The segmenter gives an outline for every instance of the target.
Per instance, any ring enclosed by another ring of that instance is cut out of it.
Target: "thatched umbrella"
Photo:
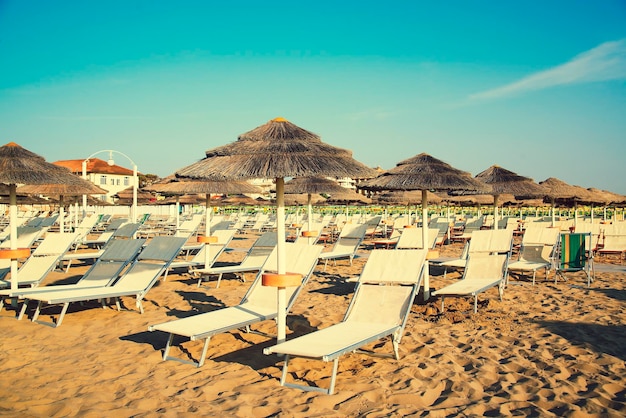
[[[494,196],[494,200],[493,204],[494,210],[494,229],[498,229],[498,200],[501,194],[510,194],[514,195],[516,199],[534,198],[544,196],[547,190],[534,182],[531,178],[521,176],[513,172],[496,165],[492,166],[476,175],[476,179],[492,186],[492,190],[490,194]]]
[[[394,191],[387,191],[380,193],[375,193],[371,198],[373,204],[381,205],[385,207],[385,220],[387,216],[387,206],[406,206],[407,217],[410,217],[410,205],[420,205],[422,200],[421,191],[417,190],[406,191],[398,190]],[[444,200],[433,192],[427,191],[427,200],[428,204],[439,204]]]
[[[461,190],[475,192],[488,192],[491,188],[478,180],[474,179],[471,174],[454,168],[448,164],[425,153],[422,153],[398,163],[395,167],[376,177],[360,184],[359,187],[368,190],[421,190],[422,194],[423,242],[428,242],[428,205],[427,194],[429,190],[438,191]],[[428,272],[426,268],[424,280],[424,297],[427,301],[430,297]]]
[[[278,275],[285,275],[285,223],[284,200],[284,177],[309,177],[313,176],[338,177],[365,177],[374,175],[373,170],[352,158],[352,153],[347,150],[334,147],[322,142],[319,136],[280,117],[239,136],[236,142],[206,151],[205,158],[176,172],[176,176],[196,179],[233,180],[260,178],[274,178],[276,183],[277,227],[277,257]],[[279,287],[278,326],[278,341],[285,340],[285,289]]]
[[[49,197],[57,198],[59,203],[59,216],[58,221],[61,234],[65,232],[64,217],[64,196],[76,196],[100,194],[106,194],[107,191],[88,181],[84,181],[84,183],[80,185],[56,184],[37,184],[25,185],[17,188],[17,192],[32,195],[41,195]]]
[[[0,148],[0,182],[9,185],[10,199],[10,251],[6,252],[7,258],[11,258],[11,291],[17,290],[17,255],[20,251],[16,248],[17,228],[17,215],[16,192],[17,184],[56,184],[81,185],[86,181],[71,173],[68,169],[46,162],[44,158],[23,148],[14,142],[10,142]]]
[[[577,217],[577,205],[580,203],[589,203],[597,199],[593,197],[591,193],[584,188],[577,186],[570,185],[556,178],[552,177],[538,183],[548,190],[547,191],[544,196],[544,201],[551,203],[552,209],[552,226],[555,226],[555,208],[557,204],[566,205],[572,205],[574,208],[574,222],[576,227]]]

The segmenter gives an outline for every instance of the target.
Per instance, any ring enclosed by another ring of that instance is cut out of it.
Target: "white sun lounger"
[[[507,262],[510,254],[496,254],[476,253],[469,256],[464,270],[462,279],[452,284],[432,292],[432,296],[441,296],[441,301],[442,311],[444,308],[444,299],[446,296],[465,297],[473,297],[474,302],[473,312],[477,313],[477,298],[479,294],[493,287],[498,287],[500,299],[502,299],[506,281]]]
[[[43,304],[61,304],[63,307],[57,321],[53,326],[60,326],[71,302],[81,302],[93,300],[99,300],[104,301],[110,299],[114,299],[119,310],[121,310],[119,298],[125,296],[134,296],[136,300],[136,305],[140,312],[143,313],[142,299],[156,282],[161,275],[165,273],[169,264],[180,251],[187,238],[173,237],[154,237],[145,247],[136,259],[124,274],[110,286],[81,288],[79,289],[57,290],[46,292],[38,292],[34,294],[25,295],[25,304],[30,300],[37,300],[38,304],[32,320],[37,321]]]
[[[365,236],[368,226],[367,224],[350,224],[346,223],[342,229],[338,238],[330,251],[322,252],[319,258],[321,262],[324,261],[324,272],[329,260],[336,262],[337,259],[341,259],[348,258],[351,266],[357,251]]]
[[[422,228],[404,228],[401,233],[394,249],[424,249],[423,243]],[[425,249],[431,249],[435,247],[439,230],[435,228],[428,228],[428,236],[429,242]]]
[[[43,240],[35,249],[18,270],[18,287],[22,287],[27,286],[34,287],[38,286],[55,267],[58,263],[59,259],[70,247],[75,239],[75,234],[67,233],[48,233]],[[10,281],[0,280],[0,287],[10,287]]]
[[[162,360],[174,360],[195,365],[200,368],[204,363],[210,339],[214,335],[243,328],[250,332],[249,325],[277,317],[277,290],[273,287],[262,286],[261,281],[263,272],[277,270],[277,263],[276,250],[274,250],[252,284],[241,302],[237,305],[150,326],[148,331],[161,331],[169,334]],[[305,244],[286,243],[286,271],[292,273],[298,273],[302,275],[302,280],[299,287],[287,287],[287,312],[291,308],[301,290],[308,280],[315,266],[322,247]],[[192,340],[205,340],[201,355],[197,362],[168,356],[174,339],[176,335],[188,338]]]
[[[393,357],[399,359],[399,346],[415,295],[422,280],[427,250],[412,250],[390,251],[380,249],[372,251],[360,276],[355,293],[342,322],[300,337],[264,349],[265,354],[277,353],[285,356],[280,385],[311,391],[319,391],[329,394],[333,394],[336,378],[339,358],[348,353],[357,352],[379,356]],[[287,383],[288,367],[291,357],[300,357],[328,362],[333,362],[329,388],[325,389],[314,386]],[[364,346],[386,337],[392,337],[393,355],[388,355],[359,350]]]
[[[223,230],[214,230],[211,235],[217,238],[217,242],[208,244],[203,244],[198,252],[189,260],[181,260],[173,261],[168,268],[168,271],[184,268],[190,271],[194,268],[200,268],[206,265],[206,249],[209,245],[209,255],[208,266],[212,265],[226,248],[236,233],[236,230],[223,229]]]
[[[262,234],[254,243],[247,253],[241,263],[233,265],[213,267],[213,266],[195,269],[190,270],[193,275],[198,277],[198,287],[201,287],[203,281],[208,280],[209,276],[214,275],[218,276],[216,288],[219,288],[223,274],[239,273],[242,280],[244,282],[243,273],[260,270],[277,244],[277,237],[275,232],[271,231]]]
[[[42,287],[28,288],[19,289],[13,293],[9,290],[4,290],[2,294],[11,298],[13,297],[22,299],[26,297],[30,294],[35,294],[39,292],[49,292],[55,290],[62,290],[64,291],[77,288],[108,286],[114,282],[125,267],[133,261],[145,243],[144,239],[139,240],[113,240],[107,247],[104,253],[87,271],[76,283],[60,285],[50,285]],[[27,306],[23,303],[21,317],[25,312]],[[0,310],[3,306],[3,298],[0,302]]]
[[[555,264],[554,255],[560,235],[560,231],[558,228],[540,227],[529,227],[526,230],[522,239],[518,260],[513,261],[508,264],[508,271],[528,272],[532,272],[532,285],[535,285],[536,271],[543,268],[545,270],[547,279],[549,271]]]

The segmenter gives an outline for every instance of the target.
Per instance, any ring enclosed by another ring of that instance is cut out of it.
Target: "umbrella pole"
[[[63,199],[64,201],[63,195],[59,195],[59,214],[58,221],[60,229],[60,233],[63,234],[64,232],[64,216],[65,218],[64,204]]]
[[[428,238],[428,211],[427,190],[422,190],[422,234],[423,246],[424,250],[428,252],[429,248],[427,248]],[[429,265],[427,260],[424,269],[424,301],[428,300],[430,296],[429,285]]]
[[[498,201],[499,195],[497,194],[495,195],[494,196],[494,229],[497,230],[498,230],[498,221],[499,223],[498,214]]]
[[[176,215],[176,231],[175,236],[180,236],[177,234],[179,234],[180,216],[179,217],[180,208],[179,197],[177,194],[176,199],[175,207]]]
[[[13,250],[17,249],[17,207],[16,188],[16,184],[9,184],[10,196],[10,249]],[[18,263],[17,259],[11,259],[10,265],[11,281],[11,287],[12,293],[18,289]]]
[[[206,193],[205,210],[205,237],[211,236],[211,230],[212,212],[210,203],[211,193]],[[205,255],[205,269],[211,267],[209,266],[210,256],[210,245],[209,241],[204,243]]]
[[[285,242],[285,220],[284,197],[284,178],[276,178],[277,226],[277,266],[279,275],[286,273],[286,266],[285,253],[286,249]],[[286,287],[278,287],[277,308],[277,343],[285,342],[286,337]]]
[[[307,198],[307,211],[308,227],[308,231],[311,231],[312,227],[312,197],[311,193],[308,193]],[[308,244],[311,245],[312,243],[313,238],[309,236],[308,240]]]

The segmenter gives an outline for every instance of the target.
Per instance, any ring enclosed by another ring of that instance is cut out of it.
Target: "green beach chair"
[[[587,286],[589,287],[594,278],[595,274],[593,270],[593,261],[591,247],[591,233],[567,233],[561,234],[559,250],[560,254],[559,263],[556,269],[555,285],[559,276],[565,280],[568,280],[563,273],[583,271],[587,278]]]

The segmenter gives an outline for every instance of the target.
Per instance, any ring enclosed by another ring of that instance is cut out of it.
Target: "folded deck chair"
[[[140,223],[126,223],[113,231],[106,244],[96,251],[77,251],[77,250],[67,253],[60,258],[60,264],[67,262],[65,270],[68,272],[73,261],[80,260],[85,260],[96,259],[103,254],[107,246],[112,240],[123,239],[128,239],[132,238],[140,227]]]
[[[357,251],[365,236],[368,225],[366,224],[354,224],[346,223],[342,229],[337,240],[330,251],[328,251],[321,253],[319,259],[324,262],[324,272],[329,260],[334,260],[348,258],[351,266]]]
[[[214,335],[243,328],[250,333],[250,325],[277,317],[277,290],[273,287],[262,286],[261,282],[263,272],[277,270],[277,250],[275,249],[270,255],[265,264],[259,272],[242,300],[238,305],[149,326],[149,331],[161,331],[169,334],[163,355],[163,360],[174,360],[195,365],[200,368],[204,363],[210,339]],[[300,286],[287,288],[287,312],[290,310],[301,290],[308,280],[314,269],[322,247],[303,244],[286,243],[286,271],[292,273],[298,273],[302,275],[302,280]],[[197,362],[168,356],[175,335],[185,337],[191,340],[205,340],[201,355]]]
[[[523,272],[528,271],[532,271],[532,285],[535,285],[536,271],[540,269],[545,269],[547,279],[549,271],[554,265],[554,256],[560,234],[560,231],[556,228],[534,227],[529,227],[526,230],[522,239],[518,260],[510,262],[508,265],[509,272],[514,271]]]
[[[105,251],[87,271],[76,283],[63,285],[50,285],[42,287],[28,288],[19,289],[13,293],[10,289],[0,291],[2,295],[11,298],[23,299],[29,294],[34,294],[38,292],[49,292],[53,290],[67,290],[75,288],[96,287],[107,286],[113,283],[117,279],[124,268],[135,259],[145,243],[145,239],[139,239],[135,240],[113,240],[107,247]],[[23,304],[21,316],[26,311],[26,304]],[[4,300],[0,301],[0,309],[2,308]]]
[[[109,286],[81,288],[77,289],[45,291],[24,295],[25,303],[32,299],[38,301],[32,320],[37,321],[43,304],[51,305],[58,304],[64,305],[61,312],[54,326],[60,326],[71,302],[81,302],[93,300],[101,300],[104,305],[105,300],[114,299],[119,310],[121,310],[119,298],[125,296],[134,296],[136,300],[136,306],[142,314],[143,312],[142,300],[161,275],[166,273],[167,267],[180,251],[187,238],[169,237],[154,237],[145,247],[129,268],[125,271],[119,279]]]
[[[395,249],[424,249],[423,243],[422,228],[404,228],[396,244]],[[439,230],[434,228],[428,228],[428,236],[429,242],[425,249],[431,249],[435,247]]]
[[[503,229],[499,230],[479,230],[472,232],[472,238],[464,245],[466,245],[460,258],[446,261],[439,264],[444,267],[444,279],[448,270],[451,269],[461,270],[465,268],[469,256],[473,254],[483,254],[510,253],[512,248],[513,230]]]
[[[479,294],[493,287],[498,287],[500,300],[502,299],[506,281],[507,262],[510,254],[499,254],[475,253],[468,256],[462,279],[452,284],[432,292],[432,296],[441,296],[441,301],[442,311],[444,308],[444,300],[446,296],[465,297],[474,297],[474,302],[473,312],[477,313],[477,298]]]
[[[593,266],[593,254],[590,247],[591,243],[591,233],[562,233],[560,238],[558,250],[559,256],[559,261],[556,268],[555,283],[556,285],[558,277],[567,280],[565,273],[584,271],[587,279],[587,288],[595,278],[595,274]]]
[[[245,282],[244,273],[260,270],[277,244],[277,239],[276,232],[269,231],[262,234],[253,244],[248,250],[245,256],[241,262],[233,265],[213,266],[193,269],[189,272],[194,276],[198,277],[198,287],[201,287],[203,282],[209,280],[210,276],[214,275],[218,276],[216,288],[219,288],[223,274],[240,274],[240,279]]]
[[[191,259],[187,260],[173,261],[168,268],[168,271],[184,268],[188,270],[195,268],[201,268],[207,264],[207,260],[206,249],[209,248],[208,266],[212,265],[226,248],[234,236],[236,232],[235,230],[222,229],[224,230],[214,230],[210,236],[216,237],[217,241],[213,243],[203,244],[200,249]]]
[[[388,251],[380,249],[372,251],[359,278],[354,295],[342,322],[300,337],[264,349],[265,355],[274,353],[285,355],[280,385],[331,394],[334,390],[339,358],[346,353],[358,352],[380,356],[384,355],[359,350],[364,346],[386,337],[392,337],[393,357],[399,359],[399,344],[417,291],[423,275],[427,250],[414,250]],[[330,384],[328,389],[286,382],[290,357],[300,357],[328,362],[333,362]]]
[[[67,233],[48,233],[45,237],[21,266],[18,271],[18,287],[22,287],[26,286],[35,287],[40,284],[51,271],[55,268],[63,254],[70,248],[75,239],[75,234]],[[0,288],[10,287],[10,281],[0,280]]]

